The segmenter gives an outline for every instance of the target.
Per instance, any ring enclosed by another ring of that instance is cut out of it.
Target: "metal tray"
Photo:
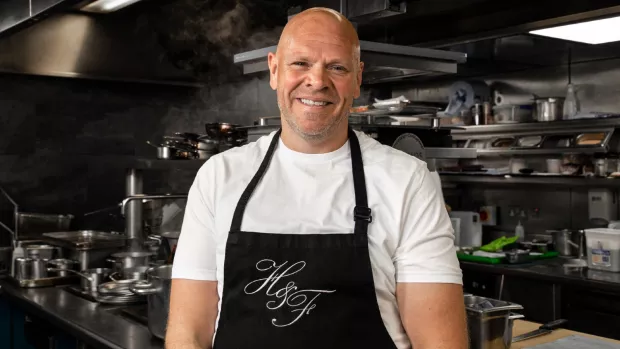
[[[62,247],[78,250],[84,250],[105,248],[124,247],[127,239],[125,235],[108,232],[95,231],[89,230],[82,230],[80,231],[58,232],[48,233],[44,233],[43,237],[53,243]]]
[[[15,278],[11,276],[8,277],[12,282],[19,286],[23,288],[32,288],[45,287],[65,285],[73,284],[79,282],[80,276],[71,275],[73,276],[57,277],[51,277],[38,279],[34,279],[20,280]]]

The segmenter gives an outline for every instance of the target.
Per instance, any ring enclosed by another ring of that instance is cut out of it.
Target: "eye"
[[[295,61],[297,62],[293,62],[291,65],[295,66],[304,67],[308,65],[307,62],[299,61]]]
[[[330,68],[339,72],[346,72],[348,71],[346,67],[339,65],[335,65]]]

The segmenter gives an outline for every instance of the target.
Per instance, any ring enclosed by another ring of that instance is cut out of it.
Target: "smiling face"
[[[324,141],[334,134],[346,134],[348,125],[346,121],[353,101],[360,93],[360,84],[363,65],[359,62],[359,40],[350,22],[333,10],[315,9],[303,12],[292,19],[287,25],[281,37],[276,54],[269,54],[270,80],[271,87],[277,91],[278,103],[283,120],[283,133],[287,126],[302,139],[317,142]]]

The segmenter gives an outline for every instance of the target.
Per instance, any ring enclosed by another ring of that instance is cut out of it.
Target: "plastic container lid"
[[[586,234],[588,233],[592,233],[610,235],[620,235],[620,229],[600,228],[594,228],[590,229],[586,229],[584,230]]]

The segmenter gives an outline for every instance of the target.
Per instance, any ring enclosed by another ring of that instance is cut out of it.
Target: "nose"
[[[321,64],[315,64],[308,72],[306,78],[306,87],[311,89],[317,91],[328,89],[329,85],[329,80],[326,69]]]

